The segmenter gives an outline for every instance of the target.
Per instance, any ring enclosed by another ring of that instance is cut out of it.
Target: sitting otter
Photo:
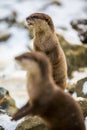
[[[85,130],[85,128],[83,116],[79,106],[70,95],[64,92],[61,88],[56,85],[54,81],[52,76],[51,65],[47,57],[42,53],[37,52],[34,52],[30,53],[25,53],[15,58],[18,63],[23,67],[23,69],[27,70],[27,89],[30,99],[27,104],[20,109],[13,117],[12,120],[18,120],[23,117],[27,115],[32,115],[32,116],[36,115],[42,118],[47,128],[47,130]]]
[[[33,14],[26,18],[26,19],[29,29],[33,30],[34,36],[34,48],[36,51],[40,51],[46,54],[49,58],[51,62],[53,71],[53,79],[54,79],[56,84],[61,88],[64,90],[66,87],[67,70],[67,68],[66,59],[63,51],[58,41],[58,39],[55,32],[54,27],[53,21],[52,20],[48,15],[41,13],[35,13]]]

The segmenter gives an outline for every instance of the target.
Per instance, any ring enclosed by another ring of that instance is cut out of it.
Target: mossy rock
[[[77,101],[79,104],[82,110],[84,117],[86,117],[87,115],[87,99],[85,98],[79,98],[79,100]]]
[[[84,90],[83,86],[87,81],[87,77],[84,78],[78,81],[77,82],[76,84],[72,84],[71,87],[69,83],[69,86],[67,86],[68,91],[72,94],[72,93],[76,92],[78,98],[79,97],[87,98],[87,95],[86,90],[84,94]]]
[[[87,77],[85,78],[84,78],[78,81],[75,86],[74,90],[77,94],[78,98],[79,97],[87,98],[87,94],[84,94],[83,90],[83,86],[86,81],[87,83]]]
[[[78,70],[80,68],[86,67],[87,65],[87,46],[85,45],[72,45],[68,42],[66,41],[62,35],[59,35],[57,34],[58,39],[65,53],[67,61],[68,67],[68,76],[71,77],[72,77],[72,72]]]
[[[40,118],[36,117],[30,117],[28,118],[21,123],[17,126],[16,130],[45,130],[45,126],[42,122]]]

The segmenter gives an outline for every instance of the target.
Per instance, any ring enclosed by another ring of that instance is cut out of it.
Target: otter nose
[[[28,17],[25,19],[28,20],[30,18]]]

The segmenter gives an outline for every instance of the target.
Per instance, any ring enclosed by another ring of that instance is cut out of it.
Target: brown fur
[[[23,107],[14,115],[12,120],[17,120],[27,115],[36,115],[42,118],[45,124],[46,124],[47,130],[85,130],[85,128],[83,116],[79,106],[70,95],[63,92],[60,88],[56,86],[52,77],[51,68],[50,64],[46,56],[42,54],[33,52],[31,53],[26,53],[22,55],[17,57],[16,60],[19,61],[22,66],[26,67],[27,71],[29,71],[27,75],[27,89],[30,97],[30,101]],[[45,72],[43,76],[43,71]],[[29,60],[30,64],[28,62]],[[32,67],[32,68],[29,67],[33,66]]]
[[[63,89],[67,88],[66,87],[67,70],[67,68],[66,59],[63,51],[60,45],[56,36],[55,29],[54,31],[54,26],[52,20],[48,15],[41,13],[35,13],[31,15],[26,19],[29,27],[32,28],[32,29],[34,33],[34,48],[36,51],[40,51],[45,53],[49,58],[51,62],[53,71],[53,77],[55,81],[55,83],[61,87]]]

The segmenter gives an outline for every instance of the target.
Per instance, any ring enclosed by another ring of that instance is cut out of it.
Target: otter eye
[[[25,59],[29,59],[29,57],[25,55],[21,58]]]
[[[44,19],[48,22],[50,20],[48,19]]]
[[[36,58],[31,55],[24,55],[23,54],[22,59],[30,60],[33,61],[31,60],[37,61]]]

